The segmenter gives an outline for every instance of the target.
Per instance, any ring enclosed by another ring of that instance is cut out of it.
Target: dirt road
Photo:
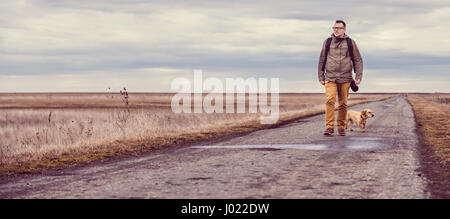
[[[158,151],[136,158],[121,159],[74,169],[60,171],[45,175],[34,175],[19,178],[0,184],[0,198],[7,198],[428,198],[430,195],[426,188],[426,180],[419,171],[418,143],[413,112],[404,97],[400,96],[380,102],[376,102],[353,106],[354,111],[369,108],[374,111],[375,117],[368,120],[366,133],[362,133],[355,127],[353,132],[348,131],[346,136],[327,137],[322,135],[324,128],[324,115],[308,117],[280,127],[253,132],[246,135],[225,140]]]

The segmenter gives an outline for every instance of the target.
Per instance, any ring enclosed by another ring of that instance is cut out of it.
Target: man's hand
[[[359,85],[361,81],[362,80],[358,79],[355,81],[356,85]]]
[[[325,85],[325,81],[321,81],[319,82],[323,85]]]

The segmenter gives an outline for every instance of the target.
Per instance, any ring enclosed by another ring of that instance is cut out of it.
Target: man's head
[[[340,20],[336,20],[336,21],[333,27],[331,28],[333,28],[333,32],[336,37],[343,37],[346,31],[346,25],[344,21]]]

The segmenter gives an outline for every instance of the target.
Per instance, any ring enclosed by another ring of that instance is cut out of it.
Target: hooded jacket
[[[348,35],[345,35],[341,38],[336,37],[332,33],[332,39],[329,52],[328,51],[327,62],[325,66],[325,71],[322,71],[322,66],[324,62],[325,58],[325,50],[326,40],[324,41],[320,55],[318,69],[318,73],[319,81],[331,81],[337,83],[342,83],[351,82],[353,79],[352,75],[352,71],[353,67],[350,55],[348,49],[346,38],[348,38]],[[361,80],[363,71],[363,61],[357,46],[354,40],[352,38],[354,61],[355,70],[356,76],[356,80]]]

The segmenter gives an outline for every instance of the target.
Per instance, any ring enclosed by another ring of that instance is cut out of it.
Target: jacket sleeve
[[[353,39],[352,42],[353,46],[354,64],[356,76],[356,80],[362,80],[363,70],[363,61],[358,48],[355,41]]]
[[[325,77],[324,75],[325,71],[322,71],[322,67],[324,63],[325,59],[325,49],[326,41],[328,40],[325,40],[323,44],[321,52],[319,57],[318,70],[318,77],[319,81],[325,81]]]

